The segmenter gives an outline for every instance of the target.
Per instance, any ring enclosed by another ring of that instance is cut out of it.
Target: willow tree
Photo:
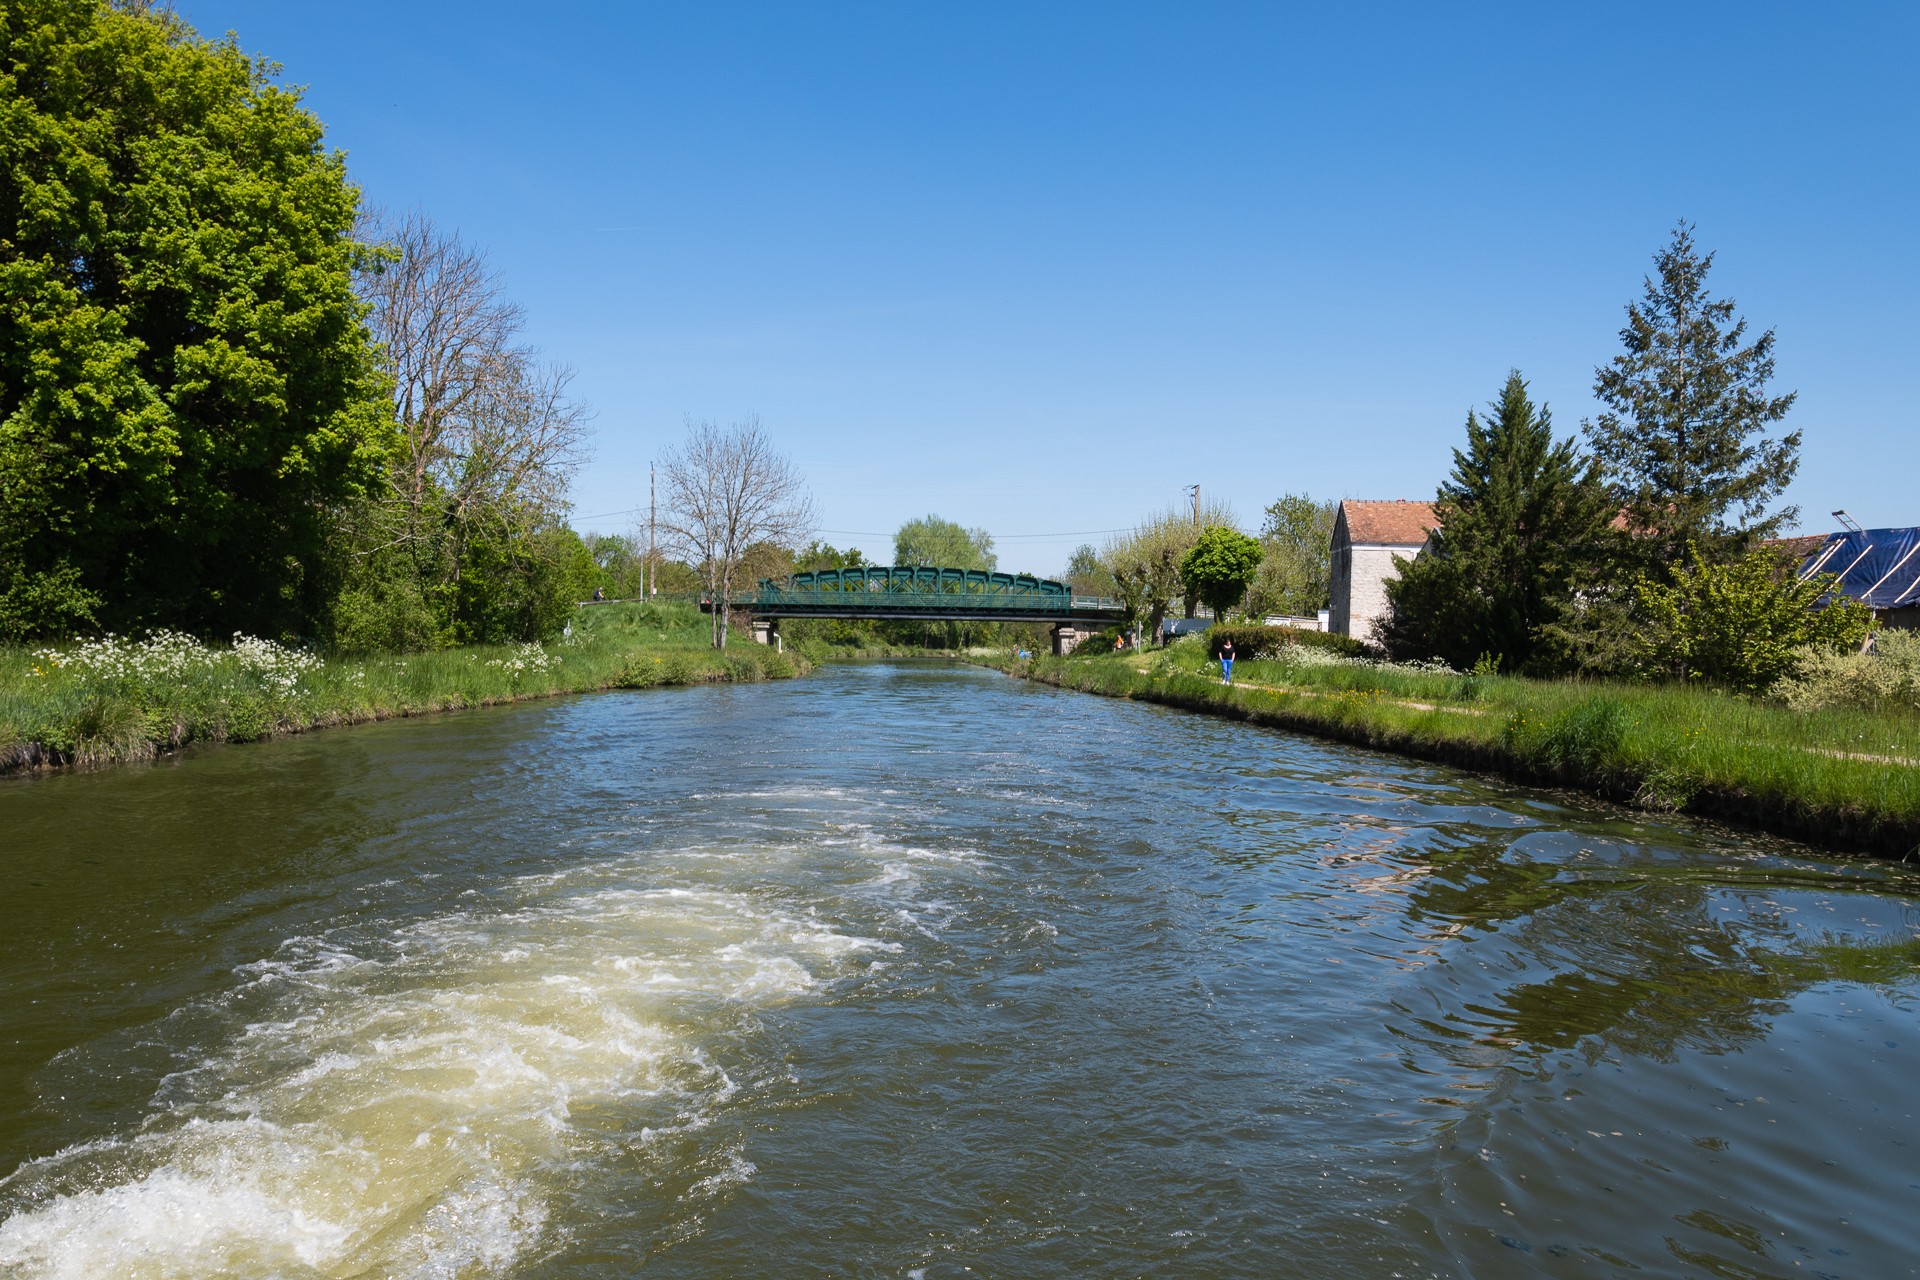
[[[203,41],[179,18],[138,6],[56,0],[16,0],[0,7],[0,634],[49,634],[84,626],[168,626],[221,635],[239,629],[271,635],[307,632],[326,602],[320,564],[334,510],[375,483],[393,442],[352,272],[365,251],[352,235],[359,198],[340,153],[326,149],[322,125],[265,63],[227,41]]]
[[[954,521],[930,514],[903,522],[894,538],[894,565],[920,567],[940,567],[992,571],[998,566],[991,533],[981,528],[970,529]]]
[[[1205,502],[1196,514],[1191,507],[1177,506],[1155,513],[1126,533],[1108,540],[1100,558],[1113,577],[1116,594],[1125,608],[1130,621],[1144,622],[1149,633],[1157,634],[1176,601],[1184,600],[1190,617],[1198,600],[1186,591],[1179,567],[1206,527],[1238,527],[1230,506],[1219,501]]]

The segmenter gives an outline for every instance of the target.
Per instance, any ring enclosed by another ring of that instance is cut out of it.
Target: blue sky
[[[1592,412],[1592,368],[1616,352],[1623,308],[1679,217],[1720,255],[1711,283],[1758,327],[1778,330],[1778,388],[1799,391],[1801,526],[1824,531],[1840,506],[1870,527],[1920,523],[1920,237],[1919,5],[1901,4],[1312,5],[1126,4],[461,4],[183,0],[190,21],[283,63],[373,203],[418,207],[489,251],[541,348],[578,370],[577,389],[597,408],[595,456],[574,487],[579,527],[621,532],[646,500],[647,463],[679,438],[688,415],[727,420],[754,413],[810,477],[828,540],[886,559],[894,527],[928,511],[993,531],[1006,568],[1051,573],[1076,545],[1179,500],[1189,483],[1231,501],[1248,527],[1279,494],[1426,499],[1447,469],[1465,415],[1518,366],[1566,433]]]

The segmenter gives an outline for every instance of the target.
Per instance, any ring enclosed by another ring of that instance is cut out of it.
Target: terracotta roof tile
[[[1815,534],[1764,540],[1763,545],[1776,548],[1799,560],[1803,560],[1822,549],[1833,535],[1825,534]]]
[[[1340,504],[1349,542],[1412,546],[1423,543],[1436,523],[1431,503],[1422,501],[1367,501],[1345,500]]]

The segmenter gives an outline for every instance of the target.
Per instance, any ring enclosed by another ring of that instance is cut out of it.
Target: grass
[[[781,654],[741,636],[723,653],[708,648],[706,618],[690,605],[633,603],[584,607],[575,614],[572,635],[547,644],[472,647],[417,654],[326,658],[257,641],[214,647],[171,635],[41,649],[0,646],[0,772],[67,764],[94,765],[142,760],[189,743],[248,741],[319,728],[603,689],[756,681],[804,674],[812,665],[802,654]]]
[[[1298,660],[1241,661],[1232,688],[1223,684],[1202,643],[1194,639],[1155,653],[1079,658],[991,659],[1001,670],[1083,691],[1149,700],[1504,774],[1521,780],[1580,788],[1648,810],[1707,814],[1838,848],[1908,855],[1920,844],[1920,716],[1905,710],[1870,712],[1839,709],[1805,712],[1702,687],[1617,684],[1469,675],[1348,662],[1303,653]]]

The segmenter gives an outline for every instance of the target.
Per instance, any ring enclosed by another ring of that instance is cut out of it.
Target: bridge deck
[[[1113,622],[1122,620],[1126,614],[1118,602],[1099,598],[916,592],[796,592],[764,590],[736,598],[733,607],[760,617],[863,619],[908,618],[965,621],[1069,622],[1074,621]]]

